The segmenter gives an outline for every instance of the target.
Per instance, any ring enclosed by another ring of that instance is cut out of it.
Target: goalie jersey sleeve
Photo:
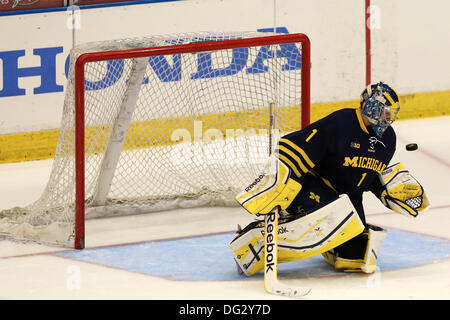
[[[290,167],[296,179],[301,183],[305,175],[312,174],[320,178],[330,187],[340,194],[347,194],[361,217],[365,222],[362,204],[362,192],[374,190],[378,179],[378,174],[385,169],[394,155],[396,144],[396,138],[393,128],[389,127],[380,139],[371,128],[364,125],[359,109],[341,109],[313,123],[301,130],[283,136],[280,140],[276,151],[280,160]],[[307,193],[308,186],[303,185]]]

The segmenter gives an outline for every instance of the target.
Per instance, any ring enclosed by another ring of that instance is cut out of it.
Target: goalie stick
[[[293,297],[298,297],[307,295],[311,290],[310,288],[306,288],[294,286],[290,286],[280,282],[277,276],[277,254],[278,246],[277,242],[278,234],[278,213],[279,209],[278,207],[265,216],[264,248],[265,252],[264,269],[264,284],[265,290],[269,293],[277,295]]]
[[[265,216],[264,248],[265,255],[264,266],[264,285],[266,292],[277,295],[294,297],[307,295],[312,290],[309,288],[296,287],[285,285],[278,280],[277,272],[277,256],[278,244],[277,240],[278,236],[278,219],[279,207],[277,207]],[[269,157],[272,152],[272,131],[275,126],[274,120],[275,102],[270,102],[269,107]]]

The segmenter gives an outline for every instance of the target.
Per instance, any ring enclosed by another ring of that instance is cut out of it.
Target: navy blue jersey
[[[313,123],[301,130],[286,135],[281,138],[276,150],[279,159],[291,168],[293,176],[302,184],[302,192],[308,192],[308,181],[307,177],[311,174],[323,181],[328,187],[333,189],[338,194],[347,194],[363,220],[365,222],[362,204],[362,193],[369,190],[377,194],[381,189],[378,174],[386,168],[394,154],[396,146],[396,137],[393,127],[389,127],[379,139],[370,126],[366,127],[363,122],[361,113],[359,109],[350,109],[346,108],[337,111]]]

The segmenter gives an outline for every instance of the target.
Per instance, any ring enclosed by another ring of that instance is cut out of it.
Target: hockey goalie
[[[265,169],[236,199],[248,212],[257,216],[267,215],[277,208],[278,214],[278,263],[304,259],[320,254],[334,267],[345,271],[371,273],[375,272],[380,245],[387,231],[366,221],[363,205],[363,193],[367,191],[376,195],[386,207],[397,213],[412,217],[416,217],[429,207],[429,202],[422,186],[400,162],[389,166],[396,147],[396,135],[391,125],[395,120],[400,109],[398,94],[383,81],[369,86],[361,93],[360,107],[353,109],[341,109],[313,123],[301,130],[286,135],[281,138]],[[256,220],[237,232],[229,246],[241,274],[252,275],[262,270],[264,266],[264,220]]]

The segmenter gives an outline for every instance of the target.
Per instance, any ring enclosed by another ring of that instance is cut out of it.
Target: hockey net
[[[309,40],[304,34],[247,33],[192,33],[90,43],[75,47],[70,54],[70,66],[59,139],[48,184],[40,198],[27,207],[10,209],[0,212],[0,234],[67,246],[84,247],[84,219],[99,217],[142,213],[194,206],[237,205],[234,197],[258,175],[267,162],[269,146],[276,143],[277,136],[299,129],[309,123]],[[272,115],[277,130],[269,130],[269,124]],[[274,106],[273,115],[269,110],[269,104]]]

